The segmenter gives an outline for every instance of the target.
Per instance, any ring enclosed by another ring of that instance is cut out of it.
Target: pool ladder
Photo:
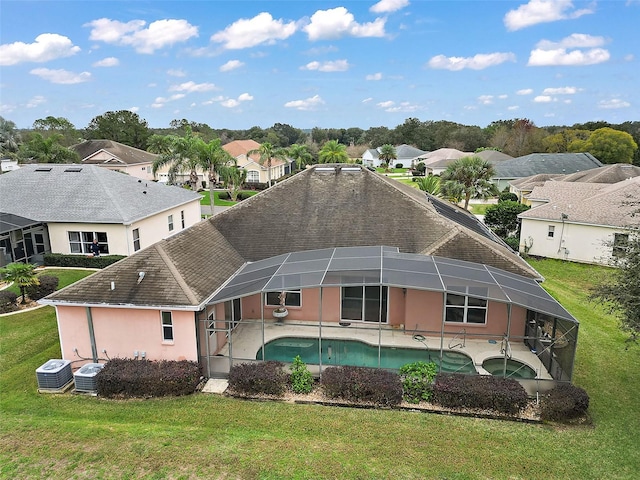
[[[447,348],[452,349],[457,347],[464,348],[465,348],[466,344],[466,329],[463,329],[455,335],[450,341]],[[453,344],[455,340],[460,338],[460,335],[462,335],[462,342],[457,342],[459,343]]]

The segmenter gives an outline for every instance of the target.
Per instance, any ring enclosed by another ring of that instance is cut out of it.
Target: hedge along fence
[[[350,366],[340,366],[338,367],[328,367],[323,373],[321,379],[321,386],[324,393],[328,398],[341,399],[353,402],[369,402],[378,406],[386,407],[399,405],[402,401],[403,395],[402,381],[397,373],[381,369]]]
[[[102,269],[126,257],[121,255],[108,255],[95,257],[80,255],[50,254],[44,254],[44,262],[45,266],[56,267],[66,267],[93,268]]]

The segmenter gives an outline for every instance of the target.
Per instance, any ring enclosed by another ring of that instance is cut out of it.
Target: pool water
[[[512,359],[507,359],[506,373],[506,377],[516,379],[532,379],[536,378],[536,372],[532,368],[525,364]],[[490,358],[483,362],[482,366],[485,370],[493,375],[502,376],[505,371],[504,368],[504,358]]]
[[[423,348],[402,348],[382,346],[380,350],[380,366],[378,362],[378,347],[356,340],[334,339],[322,339],[322,364],[326,366],[333,365],[345,365],[371,367],[379,367],[389,369],[399,369],[405,364],[419,361],[432,362],[442,366],[440,371],[473,374],[477,373],[472,361],[466,354],[455,351],[444,351],[440,362],[440,351]],[[298,354],[305,363],[313,365],[319,364],[319,342],[318,338],[284,337],[267,342],[264,347],[264,360],[275,360],[290,363]],[[262,360],[262,347],[256,354],[256,360]]]

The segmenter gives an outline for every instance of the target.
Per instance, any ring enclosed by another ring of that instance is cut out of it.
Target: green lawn
[[[58,289],[60,289],[73,283],[95,272],[92,270],[61,269],[51,268],[47,268],[42,271],[38,271],[36,275],[48,275],[57,276],[59,280]],[[6,289],[12,291],[18,295],[20,295],[20,289],[15,283]]]
[[[603,268],[545,260],[531,263],[548,280],[543,285],[581,321],[574,381],[590,393],[593,425],[574,427],[526,424],[419,413],[288,404],[276,402],[253,402],[203,394],[180,398],[116,401],[85,396],[38,394],[35,369],[49,359],[60,357],[54,311],[51,307],[0,318],[0,478],[114,478],[183,479],[202,478],[231,479],[540,479],[636,479],[640,468],[640,367],[640,347],[625,349],[624,337],[618,330],[615,320],[586,300],[586,289],[609,271]]]
[[[221,200],[219,197],[220,191],[214,191],[214,206],[232,206],[238,203],[228,200]],[[200,192],[202,196],[201,205],[210,205],[210,199],[209,190]],[[254,195],[260,192],[253,190],[249,190],[247,191],[243,191],[244,194]]]

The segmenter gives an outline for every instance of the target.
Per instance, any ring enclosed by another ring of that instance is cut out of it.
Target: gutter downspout
[[[91,310],[91,307],[85,307],[87,316],[88,327],[93,363],[98,363],[98,356],[95,338],[95,335]]]

